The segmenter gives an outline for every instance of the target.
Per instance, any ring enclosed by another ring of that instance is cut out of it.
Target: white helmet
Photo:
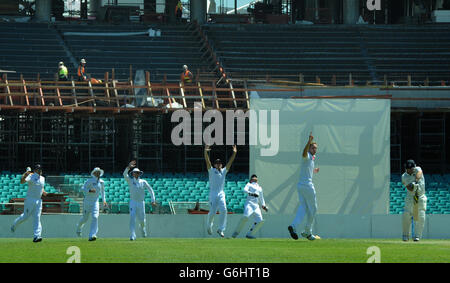
[[[84,63],[85,65],[86,61],[84,58],[80,60],[80,63]]]

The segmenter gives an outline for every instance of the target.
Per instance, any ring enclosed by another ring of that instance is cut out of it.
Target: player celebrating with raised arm
[[[104,181],[99,177],[102,177],[105,171],[97,167],[92,170],[91,174],[92,178],[88,179],[80,190],[84,192],[83,212],[83,216],[79,221],[77,227],[76,234],[81,238],[82,229],[84,225],[87,221],[91,213],[92,215],[92,219],[89,236],[89,241],[95,241],[97,238],[98,227],[99,207],[99,198],[100,193],[103,201],[103,206],[106,207],[107,205],[105,198],[105,190]]]
[[[227,214],[226,200],[224,191],[225,179],[226,175],[229,171],[237,153],[236,145],[233,145],[233,153],[225,168],[222,167],[222,161],[219,159],[215,160],[213,167],[211,164],[210,159],[208,153],[210,151],[210,147],[206,144],[204,151],[204,155],[209,176],[209,187],[210,191],[209,196],[209,200],[210,210],[207,217],[207,233],[212,236],[213,219],[218,209],[220,213],[220,219],[219,228],[217,231],[220,237],[224,237],[224,232],[226,228]]]
[[[249,218],[254,215],[255,222],[249,232],[247,233],[246,238],[251,239],[255,239],[255,234],[262,226],[264,222],[259,204],[261,204],[262,208],[266,211],[268,211],[264,200],[262,187],[258,183],[258,178],[256,175],[252,175],[250,180],[244,188],[244,192],[248,194],[243,215],[235,231],[231,237],[236,238],[245,225]]]
[[[403,241],[408,241],[410,234],[412,216],[414,219],[414,241],[419,241],[422,236],[426,217],[426,211],[427,199],[425,195],[425,181],[422,169],[416,165],[413,160],[408,160],[405,165],[406,172],[402,176],[402,183],[407,189],[407,194],[405,198],[405,202],[403,216]]]
[[[300,234],[309,240],[315,240],[321,237],[312,235],[312,226],[317,210],[316,194],[313,182],[312,183],[313,174],[319,172],[319,168],[314,168],[315,164],[315,157],[318,147],[317,143],[313,141],[312,131],[309,136],[309,139],[302,153],[302,164],[300,172],[300,179],[297,186],[300,203],[294,220],[288,228],[289,233],[293,239],[297,240],[298,238],[296,231],[296,226],[304,227],[304,231]]]
[[[24,210],[22,214],[16,219],[11,227],[11,231],[14,232],[20,224],[27,220],[31,216],[33,216],[33,225],[34,235],[33,242],[38,242],[42,241],[41,233],[42,229],[40,218],[42,210],[42,201],[41,197],[42,195],[46,196],[47,194],[44,189],[45,185],[45,177],[42,176],[42,168],[40,164],[36,164],[32,173],[30,166],[28,167],[26,172],[22,175],[20,183],[24,185],[25,181],[28,185],[28,189],[24,203]]]
[[[129,205],[130,217],[130,229],[131,233],[130,240],[132,241],[136,240],[135,225],[136,221],[136,217],[138,218],[141,230],[142,235],[144,238],[147,237],[146,227],[145,210],[145,188],[150,193],[152,204],[152,206],[156,206],[154,191],[147,181],[143,180],[140,178],[144,173],[137,168],[136,167],[136,161],[132,160],[129,164],[124,170],[123,175],[128,184],[130,192],[130,201]],[[128,174],[131,168],[135,168],[131,171],[132,176],[131,178]]]

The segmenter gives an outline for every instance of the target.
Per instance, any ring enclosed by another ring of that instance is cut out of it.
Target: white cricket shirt
[[[307,155],[306,159],[302,157],[302,162],[300,172],[300,177],[299,184],[301,185],[305,185],[312,184],[312,180],[314,171],[315,161],[315,156],[313,156],[308,150]]]
[[[155,203],[155,198],[153,189],[151,187],[148,183],[148,182],[139,178],[137,179],[128,175],[129,170],[127,167],[123,173],[123,175],[129,186],[130,196],[130,200],[136,201],[137,202],[141,202],[145,200],[145,190],[146,188],[149,192],[151,197],[151,201]]]
[[[422,172],[422,170],[420,167],[416,166],[413,170],[413,174],[409,175],[406,171],[402,176],[402,182],[405,187],[409,184],[416,181],[416,174],[420,172]],[[421,196],[425,194],[425,183],[424,174],[422,174],[422,177],[418,180],[418,184],[419,186],[417,190],[418,196]],[[415,195],[415,191],[411,192],[412,191],[407,190],[407,194],[413,196]]]
[[[209,174],[209,181],[210,195],[217,195],[223,192],[224,192],[225,179],[227,172],[226,167],[221,169],[220,171],[213,167],[211,167],[208,172]]]
[[[255,183],[247,183],[245,187],[244,188],[244,192],[248,194],[250,193],[259,195],[256,197],[248,195],[247,198],[247,203],[250,203],[254,205],[258,205],[260,202],[261,206],[265,206],[265,202],[264,200],[262,187],[257,183],[253,182]]]
[[[44,190],[45,182],[45,178],[36,173],[31,173],[33,174],[28,175],[25,180],[28,184],[28,188],[26,196],[27,199],[30,199],[37,200],[41,198],[43,190]]]
[[[85,197],[85,201],[89,201],[93,202],[98,201],[100,194],[101,194],[103,202],[104,200],[105,202],[105,197],[104,182],[102,179],[98,179],[95,177],[91,177],[93,178],[88,179],[85,183],[81,189],[84,193]],[[94,192],[90,192],[88,191],[92,189],[93,189],[97,190]]]

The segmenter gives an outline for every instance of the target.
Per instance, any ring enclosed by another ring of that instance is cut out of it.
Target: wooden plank
[[[231,80],[229,83],[231,91],[231,94],[233,99],[234,107],[237,108],[237,104],[235,98],[236,100],[234,89],[233,91],[233,86]]]
[[[38,87],[39,93],[41,100],[41,105],[44,106],[45,106],[44,94],[43,91],[42,86],[40,81],[39,80]]]
[[[146,74],[146,78],[147,92],[147,96],[150,96],[152,101],[153,106],[155,106],[156,105],[155,100],[153,96],[151,85],[150,78],[150,74],[147,70]]]
[[[110,102],[110,95],[108,85],[109,77],[109,73],[107,72],[106,71],[104,80],[105,84],[105,94],[108,100],[108,105]]]
[[[203,109],[207,108],[205,106],[204,98],[203,97],[203,93],[200,82],[197,83],[198,85],[199,92],[201,97],[202,107]]]
[[[14,105],[11,94],[11,93],[9,85],[8,80],[5,76],[5,82],[6,86],[5,88],[6,92],[8,95],[8,99],[11,106],[15,106]]]
[[[26,105],[28,106],[30,105],[29,100],[27,89],[26,83],[24,79],[22,77],[23,92],[24,90]]]
[[[63,104],[62,105],[62,100],[59,88],[57,88],[56,91],[58,98],[59,105],[62,106]]]
[[[72,95],[74,99],[75,105],[77,107],[79,106],[78,103],[76,92],[75,82],[73,80],[71,81],[72,87]]]
[[[88,81],[89,91],[89,92],[92,98],[92,103],[94,107],[96,107],[96,103],[94,93],[92,88],[92,84],[90,80]]]
[[[172,107],[171,96],[168,88],[166,88],[166,92],[167,94],[170,107],[171,109]],[[175,100],[174,101],[175,103]]]
[[[181,83],[181,81],[179,84],[181,96],[182,96],[183,104],[184,108],[187,108],[186,100],[185,98],[183,86]]]
[[[116,99],[116,106],[119,107],[120,107],[119,98],[116,86],[116,81],[114,80],[112,81],[114,90],[114,95]]]
[[[218,98],[217,97],[216,86],[214,82],[212,82],[212,94],[216,103],[216,108],[219,109],[220,109],[219,104]]]
[[[247,101],[246,100],[247,108],[248,109],[250,109],[249,104],[249,97],[247,89],[248,89],[247,84],[247,80],[244,80],[245,96],[245,97]]]

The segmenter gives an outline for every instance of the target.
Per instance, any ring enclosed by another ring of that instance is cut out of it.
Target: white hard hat
[[[187,65],[183,65],[183,69],[188,69],[188,66]]]
[[[86,63],[86,60],[84,58],[80,60],[80,63]]]
[[[63,65],[65,64],[61,61],[60,63],[59,61],[59,66]]]
[[[103,176],[104,172],[104,170],[103,170],[98,167],[97,167],[93,169],[91,173],[91,176],[94,176],[95,178],[94,173],[96,172],[100,172],[100,177]]]

